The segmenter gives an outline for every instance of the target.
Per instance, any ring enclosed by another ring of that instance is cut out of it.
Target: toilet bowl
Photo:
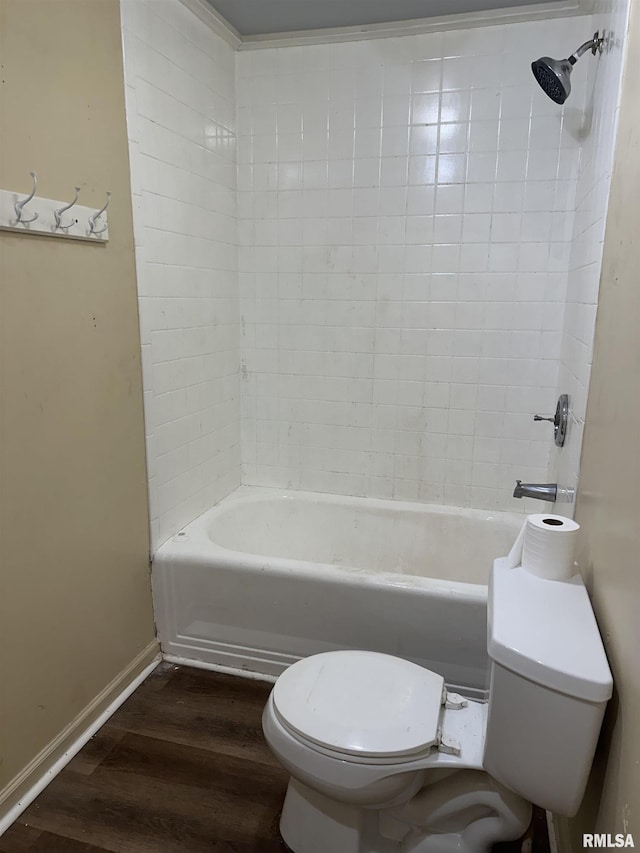
[[[528,828],[532,806],[490,778],[481,768],[488,705],[447,692],[442,676],[399,658],[367,651],[339,651],[312,656],[288,669],[277,682],[263,713],[263,729],[269,746],[292,777],[285,802],[281,824],[282,836],[294,853],[338,853],[370,853],[389,850],[421,851],[450,849],[470,853],[489,848],[494,841],[516,839]],[[487,837],[485,848],[477,844],[478,828],[472,829],[480,815]],[[439,847],[424,846],[436,829]],[[441,799],[445,791],[448,805],[443,813]]]
[[[528,829],[532,802],[567,816],[576,812],[585,787],[606,702],[611,693],[611,676],[588,597],[579,577],[563,584],[523,574],[521,569],[506,569],[496,560],[490,584],[488,648],[492,664],[488,705],[447,691],[441,676],[406,660],[374,652],[345,650],[316,655],[294,663],[278,678],[263,713],[263,729],[267,743],[291,776],[279,825],[283,839],[294,853],[486,853],[494,843],[518,838]],[[538,629],[544,607],[546,632]]]

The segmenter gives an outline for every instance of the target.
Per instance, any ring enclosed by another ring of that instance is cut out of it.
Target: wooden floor
[[[0,839],[0,853],[210,853],[283,853],[287,850],[278,833],[278,821],[288,776],[275,760],[262,739],[261,713],[271,685],[200,670],[161,664]],[[548,853],[545,833],[537,831],[532,842],[495,846],[496,853],[519,853],[522,849],[536,853]]]

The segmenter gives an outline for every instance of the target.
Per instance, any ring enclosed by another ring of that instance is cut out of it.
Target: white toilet
[[[263,714],[263,728],[268,745],[291,775],[280,824],[283,840],[296,853],[484,853],[496,842],[517,839],[528,828],[532,802],[555,813],[572,816],[580,806],[605,708],[613,682],[589,599],[579,574],[566,582],[546,580],[495,561],[489,589],[488,653],[492,663],[488,705],[447,692],[442,676],[399,658],[367,651],[337,651],[313,656],[295,663],[278,678]]]

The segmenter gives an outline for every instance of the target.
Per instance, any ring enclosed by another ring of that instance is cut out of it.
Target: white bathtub
[[[487,579],[493,559],[509,552],[523,518],[515,514],[250,487],[242,487],[161,546],[154,559],[152,575],[158,632],[165,655],[273,676],[304,655],[344,648],[368,649],[398,655],[440,672],[450,685],[481,692],[487,689],[486,624]]]

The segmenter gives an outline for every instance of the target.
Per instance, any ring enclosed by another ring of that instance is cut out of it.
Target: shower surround
[[[529,60],[542,52],[563,53],[581,30],[576,18],[366,41],[241,52],[238,56],[238,153],[240,240],[239,264],[243,341],[242,443],[244,483],[487,508],[521,509],[512,497],[514,480],[545,481],[552,442],[547,425],[533,423],[532,413],[554,411],[577,181],[584,80],[577,75],[572,100],[564,110],[547,99],[532,79]]]
[[[573,485],[579,460],[581,405],[577,409],[566,455],[554,455],[549,425],[532,421],[533,412],[552,413],[558,391],[586,394],[601,251],[596,229],[606,210],[612,141],[627,1],[605,14],[361,41],[237,51],[177,0],[122,0],[123,30],[143,349],[153,548],[241,484],[497,509],[526,510],[528,505],[511,497],[515,479],[545,481],[559,472],[561,485]],[[618,29],[609,53],[576,67],[571,98],[562,108],[548,100],[531,77],[529,62],[541,54],[565,56],[601,26]],[[588,272],[588,296],[579,290]]]
[[[240,348],[237,257],[235,106],[235,51],[177,0],[122,0],[121,9],[141,335],[152,548],[240,485]]]

